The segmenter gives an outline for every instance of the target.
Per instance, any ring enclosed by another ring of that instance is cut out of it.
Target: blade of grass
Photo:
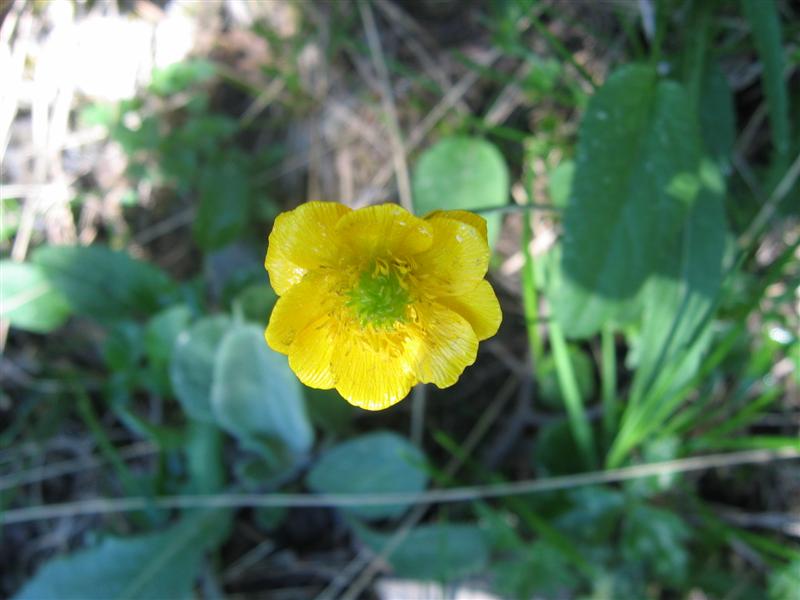
[[[617,393],[617,367],[614,337],[614,332],[611,326],[605,325],[601,333],[601,374],[604,442],[610,444],[616,431],[619,408]]]
[[[757,419],[761,412],[775,402],[776,399],[781,395],[782,391],[779,387],[773,387],[763,393],[757,398],[747,403],[745,407],[735,415],[724,419],[720,424],[713,428],[704,432],[701,439],[697,441],[701,443],[703,438],[707,438],[712,440],[716,438],[721,438],[744,428],[751,424]],[[721,415],[716,415],[721,421]],[[702,426],[702,421],[697,423]]]
[[[558,382],[565,404],[571,429],[585,462],[590,468],[594,468],[597,462],[594,450],[594,440],[589,420],[584,407],[583,399],[580,392],[572,363],[567,349],[567,345],[559,323],[553,320],[549,324],[549,334],[555,363]]]
[[[530,251],[530,245],[532,238],[532,229],[528,215],[523,215],[522,243],[524,262],[524,268],[522,274],[523,305],[533,373],[536,373],[540,366],[543,353],[543,346],[539,330],[538,307],[538,299],[534,259]]]
[[[800,239],[786,247],[774,261],[767,272],[761,279],[759,287],[739,315],[739,322],[704,360],[693,378],[684,386],[671,394],[667,395],[669,384],[668,378],[662,378],[662,384],[649,392],[636,411],[627,418],[616,437],[606,460],[607,467],[612,468],[620,466],[630,451],[650,434],[662,427],[664,423],[681,404],[692,390],[696,389],[709,374],[715,369],[734,347],[737,337],[745,332],[745,317],[756,308],[767,289],[782,275],[784,267],[793,259],[795,249],[800,246]],[[723,284],[723,291],[716,300],[729,294],[734,278],[744,262],[745,253],[741,252],[733,265],[727,270]],[[698,327],[698,332],[702,331],[706,321],[711,319],[716,312],[716,306],[712,306],[703,322]],[[680,362],[673,368],[680,369]]]
[[[775,1],[751,0],[741,0],[742,10],[750,25],[757,52],[763,68],[764,90],[768,106],[770,123],[775,153],[774,162],[778,164],[777,171],[782,171],[788,163],[790,148],[790,127],[788,93],[783,81],[784,61],[780,22]]]

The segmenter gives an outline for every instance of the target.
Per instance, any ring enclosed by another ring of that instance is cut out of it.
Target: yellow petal
[[[332,389],[335,383],[331,366],[335,345],[335,329],[330,317],[326,315],[310,323],[296,335],[291,345],[289,355],[289,362],[290,366],[302,383],[310,387],[320,389]]]
[[[460,296],[446,296],[438,298],[437,302],[464,317],[473,329],[480,342],[491,337],[496,333],[502,320],[502,312],[496,296],[489,282],[482,279],[473,290]]]
[[[342,239],[346,241],[352,253],[357,256],[372,258],[390,253],[402,257],[420,253],[431,247],[433,240],[432,227],[425,221],[415,216],[396,204],[384,204],[355,210],[344,216],[337,224],[337,231]]]
[[[419,381],[426,383],[433,383],[441,389],[454,384],[466,367],[474,363],[477,355],[478,339],[470,324],[460,315],[445,307],[435,303],[421,303],[415,306],[418,316],[419,337],[423,340],[424,348],[420,353],[415,369]]]
[[[265,332],[266,341],[272,349],[285,354],[289,354],[290,348],[298,333],[304,329],[308,324],[322,316],[331,310],[331,305],[336,297],[332,291],[329,279],[324,273],[311,272],[279,298],[272,311],[268,325]]]
[[[473,226],[453,219],[434,216],[428,222],[434,229],[434,242],[430,249],[415,257],[417,264],[417,271],[422,291],[430,297],[450,295],[463,295],[473,290],[483,278],[488,268],[490,252],[487,243]]]
[[[438,210],[432,212],[425,216],[426,221],[435,218],[447,218],[459,221],[466,224],[470,225],[475,228],[482,237],[488,244],[488,238],[487,223],[484,218],[472,212],[461,210]]]
[[[271,284],[278,295],[284,294],[293,286],[299,283],[307,271],[323,265],[335,265],[340,261],[341,251],[335,232],[335,226],[342,216],[352,211],[342,204],[331,202],[308,202],[277,217],[270,235],[265,265],[270,277]]]
[[[336,389],[349,403],[368,410],[381,410],[389,407],[406,397],[416,380],[412,365],[415,358],[411,352],[392,352],[385,346],[353,329],[343,330],[337,340],[337,348],[333,355],[332,364]]]

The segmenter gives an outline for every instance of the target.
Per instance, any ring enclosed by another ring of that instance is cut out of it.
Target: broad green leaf
[[[277,442],[290,451],[296,453],[306,453],[313,444],[314,434],[308,418],[301,386],[289,367],[287,358],[267,347],[261,327],[242,324],[223,338],[215,360],[211,396],[211,407],[216,419],[221,426],[247,443],[258,441],[269,443]]]
[[[736,120],[733,93],[727,80],[718,63],[712,59],[706,66],[701,84],[701,91],[699,98],[700,126],[705,147],[724,174],[731,170],[731,155],[734,146],[736,134]]]
[[[167,275],[155,266],[135,259],[124,252],[115,251],[103,246],[43,246],[34,251],[31,261],[40,268],[50,285],[64,296],[75,313],[98,319],[134,318],[154,313],[174,294],[174,284]]]
[[[788,159],[790,150],[790,133],[789,106],[787,90],[784,80],[784,62],[780,20],[777,4],[774,0],[769,1],[759,0],[741,0],[744,14],[750,25],[755,44],[763,70],[762,75],[765,95],[769,112],[770,123],[777,162],[782,163]]]
[[[195,323],[192,327],[178,335],[173,351],[170,367],[170,377],[173,389],[187,415],[194,419],[211,423],[216,420],[211,408],[211,393],[213,373],[217,351],[225,335],[234,328],[234,323],[229,317],[220,315],[202,319]]]
[[[199,187],[200,201],[198,211],[193,227],[193,234],[199,245],[205,250],[211,250],[219,248],[239,237],[247,223],[249,210],[250,192],[247,172],[239,162],[231,160],[221,164],[207,167],[200,175],[200,183]]]
[[[419,450],[407,440],[392,432],[379,432],[361,436],[342,443],[325,452],[306,478],[307,486],[315,492],[333,494],[341,493],[356,494],[416,493],[424,490],[428,479],[425,470],[425,458]],[[406,505],[379,505],[373,506],[347,507],[346,511],[366,519],[394,518],[400,516],[407,509]]]
[[[0,316],[4,319],[8,319],[11,325],[21,329],[38,333],[47,333],[61,326],[70,315],[70,307],[63,295],[53,287],[38,266],[27,263],[17,263],[10,260],[2,260],[0,264]]]
[[[220,543],[228,527],[228,513],[216,510],[193,513],[168,530],[123,538],[108,537],[97,546],[79,551],[67,556],[54,559],[44,565],[14,597],[18,600],[151,600],[155,598],[188,599],[193,597],[194,582],[198,575],[204,553]]]
[[[494,145],[480,138],[452,137],[440,141],[421,155],[412,175],[413,201],[416,212],[422,216],[434,210],[470,210],[489,207],[498,207],[507,204],[509,192],[509,179],[508,168],[501,154]],[[487,221],[490,247],[494,245],[500,230],[501,219],[499,214],[484,215]]]
[[[560,276],[552,293],[554,314],[569,337],[582,337],[596,333],[608,320],[623,324],[638,316],[637,296],[648,277],[657,270],[661,251],[674,238],[699,189],[698,179],[700,143],[688,97],[682,86],[674,82],[659,80],[655,71],[647,66],[629,65],[617,70],[591,100],[581,124],[572,189],[564,216],[564,234]]]
[[[408,534],[388,558],[395,575],[402,578],[447,582],[483,572],[488,564],[489,552],[483,533],[477,526],[469,524],[429,524],[415,528]],[[381,552],[392,536],[379,533],[360,525],[355,528],[357,536],[368,546],[376,552]]]

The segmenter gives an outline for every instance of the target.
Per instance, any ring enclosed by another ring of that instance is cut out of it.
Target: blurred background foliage
[[[310,2],[226,0],[199,2],[13,0],[0,6],[2,190],[0,364],[0,596],[20,598],[667,598],[800,599],[800,317],[800,160],[800,12],[786,0],[619,0],[604,2],[547,0]],[[488,221],[493,257],[490,275],[505,312],[501,329],[452,389],[427,391],[381,414],[358,411],[331,392],[305,389],[262,338],[275,297],[261,264],[273,217],[307,200],[333,200],[356,207],[397,198],[406,177],[416,212],[455,208],[479,211]],[[678,472],[591,485],[557,477],[734,451],[776,450],[793,459]],[[316,494],[418,493],[469,485],[465,502],[303,507]],[[481,499],[481,489],[526,480],[560,484],[550,492]]]

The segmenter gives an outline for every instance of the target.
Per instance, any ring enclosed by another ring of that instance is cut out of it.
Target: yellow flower
[[[437,211],[421,219],[393,203],[353,210],[339,203],[311,202],[278,216],[270,235],[265,264],[272,285],[279,296],[264,336],[272,349],[288,355],[290,366],[304,384],[314,388],[335,389],[352,404],[370,410],[382,410],[402,400],[417,382],[432,383],[441,388],[453,385],[466,367],[475,361],[479,341],[495,335],[502,318],[499,302],[485,278],[489,257],[485,219],[465,211]]]

